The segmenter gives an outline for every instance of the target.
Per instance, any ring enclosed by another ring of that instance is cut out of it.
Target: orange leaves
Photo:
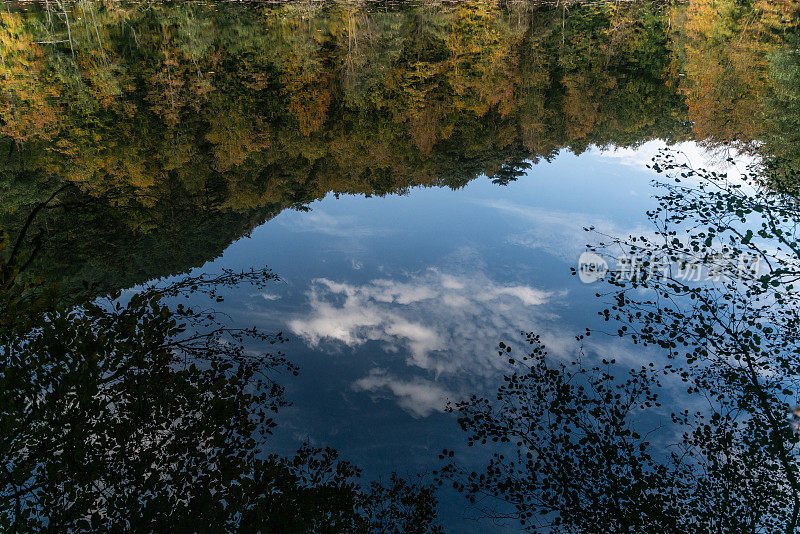
[[[3,123],[0,129],[0,134],[12,137],[18,144],[34,138],[49,138],[58,118],[58,112],[54,102],[59,93],[59,86],[49,74],[45,57],[39,44],[34,43],[34,37],[31,29],[21,18],[2,12],[0,32],[0,77],[2,84],[0,91],[0,117]]]

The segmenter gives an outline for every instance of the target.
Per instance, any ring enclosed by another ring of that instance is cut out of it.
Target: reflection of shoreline
[[[732,106],[724,91],[704,93],[688,73],[703,72],[700,64],[676,65],[673,47],[685,47],[665,22],[666,10],[638,3],[618,6],[613,16],[600,5],[575,8],[573,23],[562,25],[562,13],[516,5],[510,9],[458,3],[439,10],[408,6],[377,13],[368,6],[316,6],[308,12],[295,6],[167,4],[125,11],[116,4],[95,7],[89,40],[78,29],[71,48],[64,44],[66,25],[36,24],[48,18],[41,9],[8,16],[8,44],[4,52],[4,93],[0,95],[1,153],[7,150],[11,159],[1,184],[6,191],[0,224],[14,232],[21,205],[53,189],[51,182],[75,182],[81,190],[68,200],[76,206],[99,199],[100,222],[87,215],[51,213],[47,230],[54,252],[37,266],[57,279],[92,264],[80,273],[113,289],[158,276],[180,272],[218,255],[225,242],[247,233],[265,214],[304,206],[329,194],[399,195],[419,186],[459,187],[484,174],[497,183],[509,183],[524,174],[528,163],[552,158],[564,149],[580,153],[592,147],[637,147],[651,139],[749,142],[765,132],[757,117],[773,112],[751,98],[778,83],[767,75],[764,51],[779,45],[759,41],[768,22],[755,17],[730,47],[713,48],[693,25],[686,37],[716,59],[739,50],[763,86],[751,87],[736,71],[714,70],[714,84],[735,89],[748,121],[714,126],[712,111]],[[197,226],[216,217],[220,219],[202,229],[216,245],[203,247]],[[73,263],[67,251],[77,246],[83,257]],[[710,14],[695,10],[688,13],[698,21]],[[135,34],[119,29],[121,15]],[[72,20],[82,19],[79,5],[73,5]],[[69,228],[70,236],[58,236],[57,228]],[[702,54],[685,59],[701,63]],[[147,260],[148,251],[164,252]],[[591,49],[580,46],[589,37]],[[763,149],[772,149],[767,135]],[[693,113],[710,119],[698,122]]]

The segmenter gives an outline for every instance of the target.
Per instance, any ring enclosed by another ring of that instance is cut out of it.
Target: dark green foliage
[[[580,359],[569,364],[550,362],[536,336],[528,335],[534,351],[520,359],[501,343],[500,357],[510,358],[515,369],[498,392],[496,402],[476,397],[453,406],[471,444],[494,444],[498,451],[483,472],[464,473],[452,459],[440,473],[489,516],[518,518],[530,531],[599,532],[797,532],[800,507],[800,441],[790,413],[798,403],[800,299],[795,286],[800,268],[800,237],[797,233],[800,205],[794,196],[774,192],[756,168],[740,179],[680,163],[667,151],[655,159],[654,169],[671,174],[673,180],[663,183],[658,207],[649,214],[655,228],[654,235],[622,237],[606,236],[608,242],[592,249],[613,264],[620,250],[642,268],[633,271],[623,265],[608,274],[611,306],[600,314],[618,329],[617,334],[638,344],[659,347],[666,361],[626,373],[612,359],[600,367],[585,368]],[[683,276],[686,263],[700,264],[710,277],[697,280]],[[761,261],[761,270],[742,267],[754,257]],[[667,411],[658,404],[666,394],[670,399]],[[675,384],[681,384],[685,393],[675,392]],[[672,384],[668,394],[662,383]]]
[[[0,224],[14,236],[29,210],[55,189],[70,184],[38,220],[36,232],[46,241],[30,269],[47,280],[71,287],[87,279],[114,291],[155,277],[187,271],[217,256],[229,243],[284,209],[305,206],[329,193],[374,195],[401,194],[416,186],[462,187],[480,175],[504,185],[525,174],[530,161],[552,157],[564,148],[580,152],[590,145],[635,145],[655,137],[678,141],[689,135],[681,95],[665,67],[670,55],[663,15],[656,4],[637,4],[616,13],[607,6],[570,10],[564,27],[561,9],[466,4],[442,8],[419,5],[379,8],[330,3],[307,10],[293,4],[277,6],[183,4],[143,6],[94,5],[101,46],[78,4],[72,16],[82,18],[71,43],[32,44],[67,38],[63,17],[52,24],[46,6],[9,16],[0,106]],[[618,25],[617,17],[642,23]]]
[[[282,334],[267,335],[255,329],[230,328],[212,309],[167,303],[194,293],[206,293],[211,301],[220,302],[223,289],[245,282],[260,286],[276,278],[268,270],[182,278],[166,286],[149,285],[127,298],[98,299],[89,291],[74,292],[68,301],[53,289],[19,281],[19,255],[12,252],[8,261],[0,260],[0,525],[4,532],[54,531],[89,532],[193,532],[197,531],[336,532],[437,532],[434,494],[423,484],[411,485],[393,475],[389,484],[360,489],[358,468],[340,460],[334,450],[304,447],[292,459],[266,454],[276,412],[287,403],[277,379],[298,373],[280,352],[257,352],[252,346],[275,347],[283,341]]]

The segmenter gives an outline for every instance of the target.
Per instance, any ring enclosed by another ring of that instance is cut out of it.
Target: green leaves
[[[555,525],[567,532],[721,532],[796,531],[799,525],[786,511],[800,506],[800,409],[788,414],[796,395],[800,365],[800,298],[793,283],[800,274],[800,249],[796,223],[800,218],[800,205],[796,199],[760,187],[759,175],[750,175],[750,188],[729,184],[724,176],[689,168],[667,151],[656,158],[655,168],[661,172],[677,170],[698,180],[696,187],[663,182],[658,208],[649,214],[659,238],[603,236],[609,243],[596,248],[599,253],[611,249],[649,258],[666,257],[702,260],[720,276],[706,280],[687,280],[673,275],[605,278],[612,288],[611,306],[599,315],[615,325],[616,335],[660,350],[665,363],[627,370],[606,353],[592,354],[604,367],[586,367],[584,351],[570,364],[549,360],[536,334],[527,335],[533,351],[523,359],[511,358],[514,373],[507,376],[494,401],[476,398],[453,405],[470,444],[515,443],[511,449],[499,447],[483,473],[464,473],[451,456],[440,473],[473,501],[488,495],[498,503],[489,515],[517,518],[527,531],[547,531]],[[740,270],[746,252],[765,260],[762,274]],[[667,412],[661,409],[661,376],[672,383]],[[686,395],[673,393],[675,383],[684,385]],[[662,428],[652,422],[663,418],[673,423]],[[506,344],[500,344],[500,356],[507,359]]]
[[[54,294],[47,300],[17,280],[0,257],[0,318],[0,457],[5,473],[0,484],[0,525],[11,531],[59,530],[76,532],[121,531],[319,532],[324,531],[371,532],[397,528],[423,533],[440,532],[436,522],[436,498],[429,484],[392,476],[387,484],[374,483],[363,491],[358,484],[360,471],[331,450],[304,446],[294,457],[264,456],[275,425],[273,415],[288,404],[282,385],[274,380],[279,374],[299,372],[279,351],[257,353],[252,347],[273,347],[286,341],[283,335],[230,327],[223,317],[205,307],[169,306],[170,299],[204,293],[213,303],[222,300],[224,290],[246,282],[260,287],[278,278],[267,269],[183,277],[166,285],[150,284],[125,301],[97,299],[95,294],[75,294],[69,301]]]

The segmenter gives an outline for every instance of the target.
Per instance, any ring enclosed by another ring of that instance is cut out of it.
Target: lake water
[[[615,237],[652,235],[655,230],[647,212],[657,207],[663,175],[648,167],[663,149],[691,165],[737,176],[752,162],[791,167],[797,160],[797,6],[696,2],[678,6],[641,2],[562,7],[517,3],[394,4],[374,3],[198,4],[10,4],[2,20],[2,69],[0,226],[31,255],[18,277],[57,285],[68,294],[87,280],[101,297],[122,292],[122,303],[150,284],[269,267],[278,278],[258,287],[245,283],[218,289],[225,299],[212,304],[227,326],[285,334],[281,350],[300,372],[275,375],[291,405],[279,409],[273,434],[254,451],[291,457],[302,444],[332,448],[363,471],[364,480],[385,479],[393,472],[434,482],[442,449],[454,450],[467,471],[482,469],[491,453],[471,446],[447,405],[475,396],[491,399],[513,368],[498,343],[526,351],[525,332],[537,332],[555,362],[570,362],[581,352],[590,366],[610,356],[626,367],[666,362],[663,349],[633,344],[600,316],[611,300],[604,282],[586,283],[572,273],[587,245]],[[439,522],[451,532],[515,532],[522,528],[515,517],[491,521],[446,486],[439,493]],[[2,525],[15,525],[26,514],[14,509],[13,486],[6,486]],[[49,525],[79,525],[69,518],[40,511],[34,498],[23,506]],[[77,491],[53,490],[64,504],[101,490],[76,482]],[[13,471],[23,455],[8,430],[4,463]],[[113,526],[115,516],[91,497],[101,530]],[[203,295],[167,299],[167,303],[212,306]],[[168,525],[172,503],[155,512],[152,525]],[[242,347],[253,354],[271,347],[250,339]],[[654,410],[649,419],[667,425],[669,411]],[[26,471],[14,484],[50,475]],[[10,430],[24,411],[4,414]],[[102,448],[103,440],[87,432],[86,439]],[[587,328],[599,333],[578,341]],[[98,460],[100,473],[112,463]]]
[[[656,173],[646,167],[665,143],[653,140],[633,149],[592,149],[578,156],[566,151],[537,164],[516,181],[502,187],[482,177],[459,189],[421,187],[405,194],[377,197],[329,195],[308,205],[309,211],[287,210],[231,244],[220,256],[191,274],[246,270],[267,265],[281,278],[259,291],[247,286],[231,291],[217,308],[234,322],[286,333],[290,340],[283,349],[302,372],[285,383],[293,405],[281,412],[272,448],[289,455],[305,442],[334,447],[373,478],[393,472],[431,475],[441,464],[437,454],[444,448],[458,450],[479,467],[485,457],[468,450],[453,415],[445,413],[446,405],[476,395],[491,396],[511,367],[496,351],[499,341],[524,350],[524,332],[537,332],[556,360],[571,361],[582,344],[575,338],[587,329],[610,330],[598,314],[607,301],[595,297],[601,283],[586,284],[572,274],[586,245],[601,239],[587,227],[609,235],[647,235],[653,231],[645,212],[654,207]],[[658,351],[635,346],[613,334],[582,343],[589,362],[611,356],[631,368],[664,358]],[[477,521],[460,496],[443,491],[440,514],[457,531],[517,531],[513,523]],[[736,167],[720,162],[719,153],[688,142],[671,148],[696,165],[736,173]],[[666,412],[652,417],[667,421]],[[749,158],[739,157],[741,167]]]
[[[467,450],[453,415],[443,413],[447,403],[474,395],[491,395],[510,366],[496,353],[499,341],[521,346],[524,331],[539,332],[553,355],[563,359],[573,358],[579,345],[575,338],[588,327],[608,328],[597,315],[602,303],[595,297],[599,284],[586,285],[570,273],[588,242],[598,240],[583,229],[591,226],[612,234],[641,234],[650,231],[644,212],[653,206],[652,172],[644,166],[662,143],[652,142],[632,150],[592,150],[578,157],[565,151],[549,162],[539,163],[517,181],[503,187],[481,178],[458,190],[426,188],[380,198],[330,196],[310,204],[310,212],[286,211],[229,246],[221,257],[203,266],[201,271],[240,270],[268,264],[282,279],[260,292],[244,289],[230,296],[221,308],[238,323],[287,332],[291,340],[284,349],[301,368],[301,375],[287,384],[293,406],[280,414],[278,439],[287,454],[305,441],[333,446],[374,476],[396,471],[407,474],[429,473],[439,467],[438,453],[442,448]],[[586,347],[591,359],[610,354],[633,367],[660,358],[655,351],[642,351],[615,337],[593,339]],[[444,503],[453,527],[480,532],[488,526],[465,521],[460,498]],[[701,147],[687,145],[694,161],[714,160]]]

